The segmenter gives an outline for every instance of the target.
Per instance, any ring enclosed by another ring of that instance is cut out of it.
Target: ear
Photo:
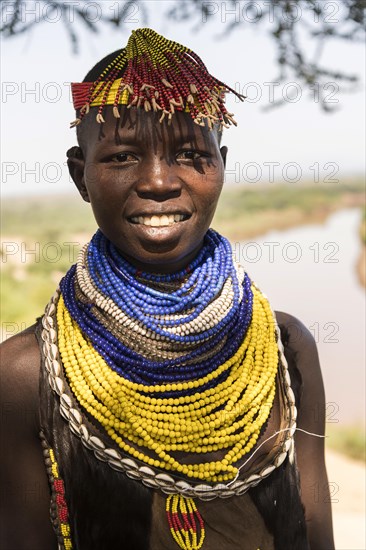
[[[226,167],[226,159],[228,151],[228,148],[226,146],[222,146],[220,149],[220,153],[223,161],[224,167],[225,169]]]
[[[90,202],[86,185],[85,184],[84,174],[85,162],[84,158],[83,153],[80,147],[74,146],[67,151],[67,162],[70,175],[84,201]]]

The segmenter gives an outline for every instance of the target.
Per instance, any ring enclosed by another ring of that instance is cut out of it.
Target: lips
[[[152,227],[168,227],[186,220],[191,216],[189,214],[175,213],[160,214],[141,215],[130,217],[130,221],[134,224],[147,226]]]

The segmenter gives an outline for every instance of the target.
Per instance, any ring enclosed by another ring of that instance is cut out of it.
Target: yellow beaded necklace
[[[78,325],[71,317],[61,296],[57,308],[58,338],[59,351],[69,384],[80,405],[103,426],[106,431],[122,450],[148,465],[208,482],[221,482],[234,479],[238,474],[238,463],[255,445],[261,430],[269,416],[275,395],[275,380],[278,367],[278,350],[275,333],[275,321],[267,300],[253,284],[253,309],[252,320],[243,342],[235,354],[227,361],[201,379],[184,382],[150,386],[131,382],[111,369],[83,335]],[[185,464],[174,455],[179,450],[195,456],[197,463]],[[229,374],[224,380],[215,386],[200,392],[200,388],[223,373]],[[195,390],[176,399],[158,396],[161,392]],[[210,461],[201,455],[219,450],[225,454],[220,460]]]

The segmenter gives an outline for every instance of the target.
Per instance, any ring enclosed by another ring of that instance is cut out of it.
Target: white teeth
[[[162,217],[161,215],[159,222],[160,220],[160,226],[165,226],[169,225],[169,219],[167,215],[163,215]]]
[[[174,215],[165,215],[157,216],[159,215],[147,216],[140,216],[132,218],[132,221],[137,224],[155,227],[159,227],[172,225],[177,222],[184,221],[184,215],[176,214]]]

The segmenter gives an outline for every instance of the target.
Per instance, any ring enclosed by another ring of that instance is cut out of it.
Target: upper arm
[[[331,506],[324,454],[325,416],[325,394],[318,354],[314,338],[306,327],[298,319],[286,314],[276,314],[279,323],[286,328],[289,338],[288,345],[294,353],[296,367],[301,375],[302,383],[301,401],[298,409],[297,426],[298,430],[295,434],[295,443],[298,467],[299,467],[302,499],[304,505],[310,545],[311,550],[332,550],[334,546],[332,529]]]
[[[35,550],[49,550],[58,546],[49,520],[49,506],[50,498],[48,484],[39,435],[38,399],[38,387],[40,360],[38,345],[33,331],[26,331],[1,344],[1,425],[1,433],[0,506],[1,510],[0,547],[5,550]]]

